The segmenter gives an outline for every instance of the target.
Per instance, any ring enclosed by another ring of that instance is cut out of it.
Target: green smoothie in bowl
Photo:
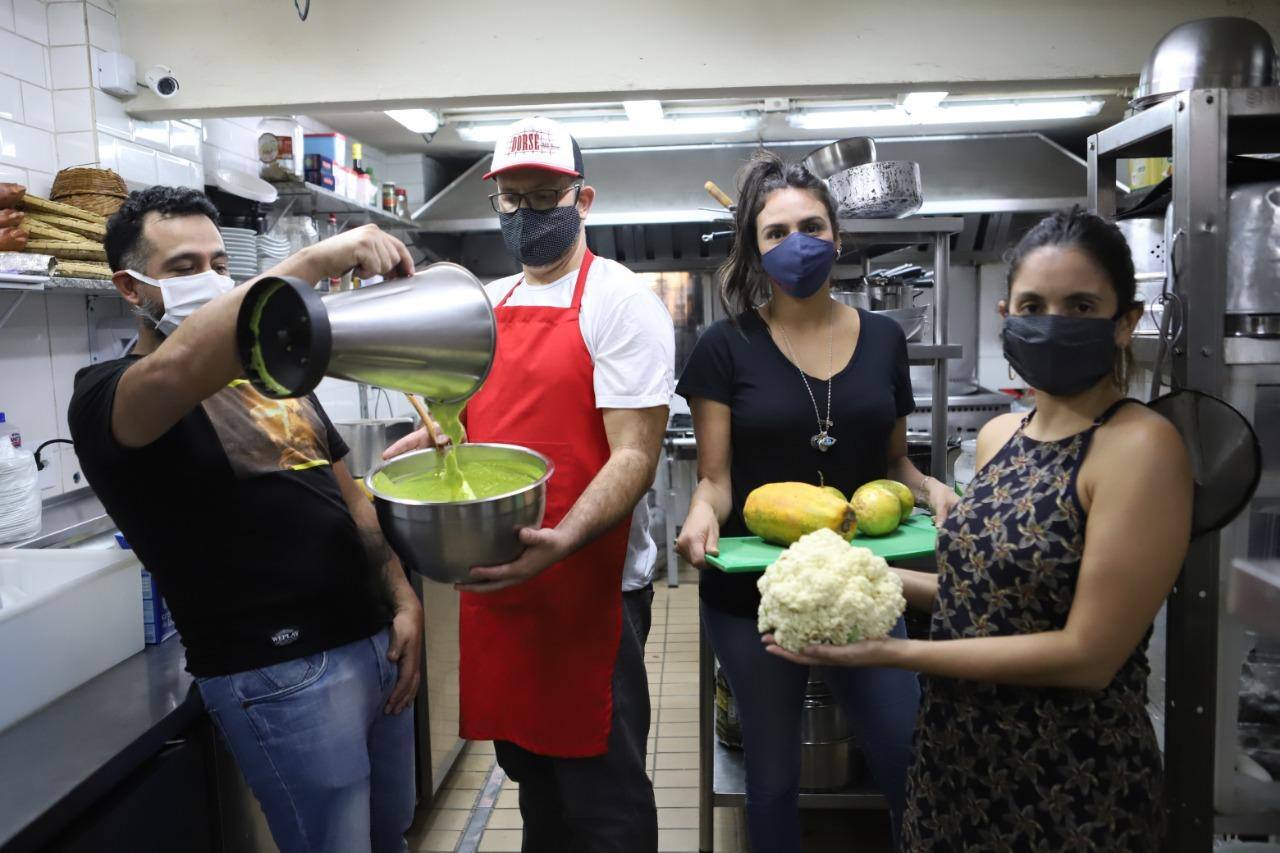
[[[463,444],[444,453],[441,449],[418,450],[388,461],[367,476],[364,483],[373,496],[377,517],[390,545],[409,569],[437,582],[467,583],[473,580],[470,574],[472,567],[502,565],[516,558],[525,549],[518,536],[520,528],[541,526],[545,514],[547,485],[555,470],[551,460],[529,449],[507,444]],[[458,500],[445,462],[454,459],[476,498]]]
[[[544,472],[540,466],[511,462],[479,460],[462,464],[458,462],[459,450],[446,453],[444,463],[431,468],[414,470],[399,476],[388,475],[385,469],[378,472],[371,478],[375,493],[390,499],[439,503],[447,503],[496,497],[518,491],[537,482]],[[459,487],[458,477],[462,477],[470,490],[464,490]]]

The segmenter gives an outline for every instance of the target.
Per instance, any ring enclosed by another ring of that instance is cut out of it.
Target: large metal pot
[[[918,163],[910,161],[879,161],[847,169],[829,177],[827,183],[840,217],[859,218],[898,218],[910,215],[919,210],[923,202],[921,178]]]
[[[349,447],[349,453],[345,460],[348,469],[353,476],[362,477],[381,464],[383,451],[389,446],[413,431],[413,420],[408,418],[391,419],[368,419],[333,423],[335,428]]]
[[[1233,323],[1246,323],[1240,316],[1280,315],[1280,183],[1268,182],[1241,185],[1230,190],[1228,216],[1227,273],[1226,313]],[[1240,327],[1248,331],[1250,325]]]
[[[434,449],[416,451],[385,462],[366,475],[365,485],[374,498],[378,519],[389,544],[409,569],[444,584],[471,582],[469,571],[472,567],[502,565],[516,558],[524,549],[517,536],[519,528],[540,526],[545,512],[546,484],[555,469],[550,459],[524,447],[496,444],[465,444],[448,452],[458,453],[458,461],[464,468],[473,463],[510,466],[527,472],[534,481],[528,486],[500,496],[457,502],[432,502],[411,500],[387,495],[374,484],[377,474],[384,473],[393,480],[434,469],[443,463],[443,457]]]
[[[1158,42],[1141,70],[1139,84],[1131,104],[1135,109],[1145,109],[1170,97],[1180,91],[1199,88],[1244,88],[1276,85],[1280,77],[1275,46],[1267,30],[1255,21],[1238,17],[1211,17],[1186,22],[1172,29]]]
[[[849,785],[853,777],[853,761],[856,753],[848,724],[840,707],[829,689],[819,676],[810,674],[801,715],[801,771],[799,784],[800,790],[813,792],[841,790]]]
[[[878,310],[873,312],[892,319],[901,326],[908,342],[918,342],[928,316],[929,306],[913,306],[903,308]]]
[[[876,161],[876,149],[874,139],[867,137],[849,137],[819,148],[811,152],[801,162],[811,173],[820,178],[825,179],[847,169]]]
[[[839,290],[833,289],[830,296],[837,301],[854,308],[861,308],[867,310],[871,310],[871,297],[865,289],[847,290]]]

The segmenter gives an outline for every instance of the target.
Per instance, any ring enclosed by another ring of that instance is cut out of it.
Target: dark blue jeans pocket
[[[323,676],[328,664],[327,651],[228,676],[228,685],[239,702],[245,707],[286,697],[296,693],[315,683]]]

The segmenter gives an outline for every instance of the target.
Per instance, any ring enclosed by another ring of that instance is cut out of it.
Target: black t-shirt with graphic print
[[[342,497],[331,465],[349,450],[315,399],[271,400],[240,380],[204,401],[153,443],[138,449],[124,448],[111,436],[111,406],[120,377],[138,356],[86,367],[77,373],[68,419],[82,472],[166,599],[187,650],[187,670],[199,677],[244,671],[327,650],[374,634],[389,622],[390,608],[380,568],[366,551],[359,530]]]

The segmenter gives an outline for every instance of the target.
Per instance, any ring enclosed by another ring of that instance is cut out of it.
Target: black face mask
[[[1113,370],[1116,347],[1114,319],[1041,315],[1006,316],[1002,331],[1003,350],[1006,358],[1015,371],[1033,388],[1057,396],[1068,396],[1080,393],[1090,388]]]
[[[545,267],[560,259],[574,246],[581,227],[581,217],[575,204],[567,207],[556,207],[546,211],[537,211],[523,207],[512,213],[499,213],[501,229],[505,245],[509,253],[524,265],[532,267]]]

